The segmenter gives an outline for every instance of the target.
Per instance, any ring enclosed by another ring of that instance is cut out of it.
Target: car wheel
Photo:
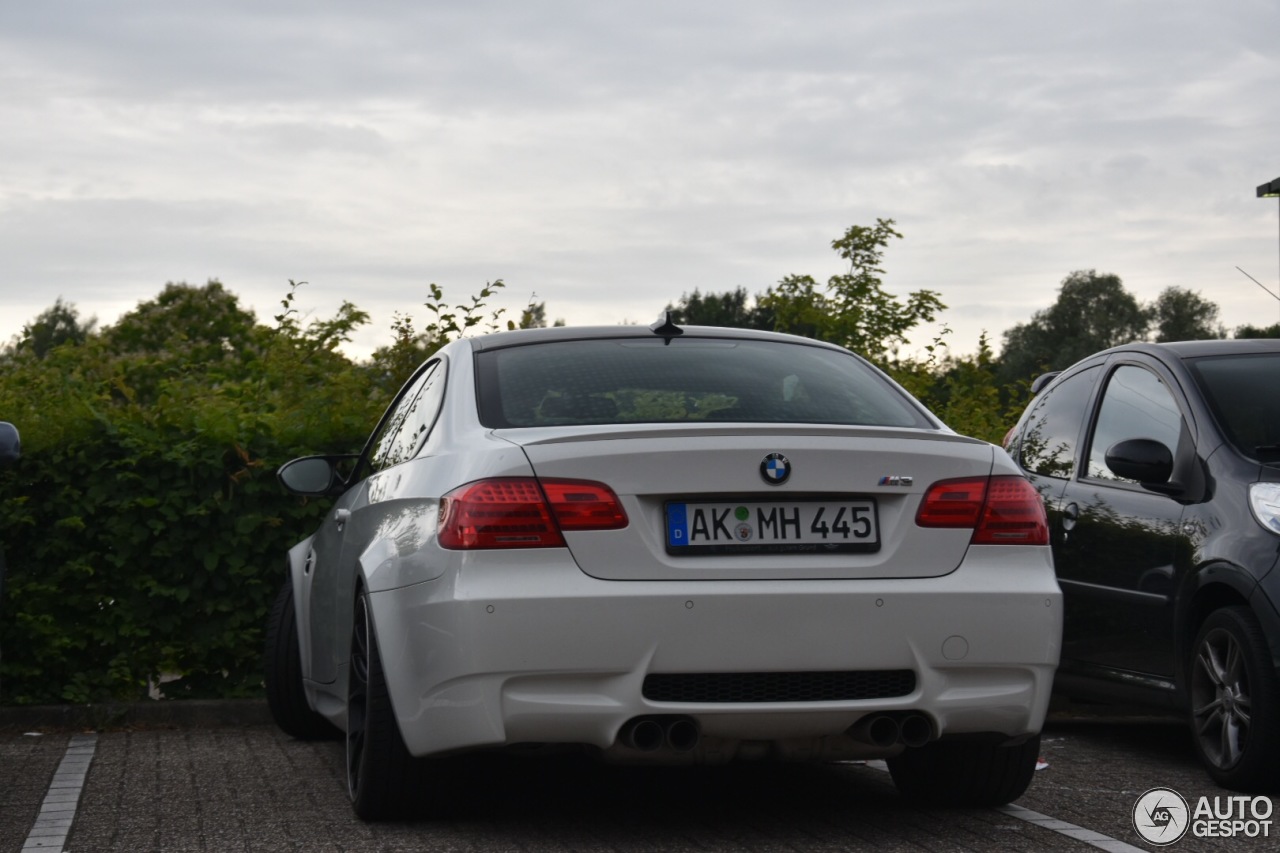
[[[284,732],[298,739],[311,740],[336,737],[338,729],[309,707],[302,683],[300,648],[297,630],[292,581],[287,578],[276,598],[268,618],[264,655],[264,683],[269,710],[276,723]]]
[[[1233,790],[1256,791],[1269,786],[1280,776],[1276,769],[1280,759],[1280,686],[1264,634],[1255,616],[1247,607],[1219,608],[1205,621],[1194,642],[1189,671],[1190,714],[1195,746],[1210,775],[1219,785]]]
[[[979,740],[937,741],[922,747],[908,749],[887,763],[895,784],[903,795],[929,805],[949,807],[992,807],[1006,804],[1022,795],[1030,785],[1039,753],[1040,738],[1036,736],[1012,747]]]
[[[422,796],[421,762],[410,755],[405,745],[393,712],[375,634],[372,628],[366,594],[357,595],[354,617],[348,683],[346,761],[349,794],[356,814],[363,820],[381,820],[404,816]]]

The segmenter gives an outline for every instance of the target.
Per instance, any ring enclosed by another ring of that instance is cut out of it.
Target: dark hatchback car
[[[1101,352],[1032,385],[1039,391],[1004,444],[1045,500],[1056,568],[1065,603],[1064,639],[1055,692],[1078,699],[1173,707],[1188,715],[1197,751],[1211,775],[1221,786],[1246,792],[1280,788],[1280,572],[1276,568],[1280,547],[1280,340],[1227,340],[1160,344],[1135,343]]]

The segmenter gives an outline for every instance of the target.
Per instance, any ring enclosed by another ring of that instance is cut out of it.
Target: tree
[[[1225,338],[1225,331],[1218,321],[1219,308],[1216,304],[1203,298],[1198,292],[1176,287],[1167,287],[1148,308],[1151,323],[1156,334],[1155,340],[1159,342],[1216,339]]]
[[[922,290],[909,293],[905,303],[883,289],[882,257],[890,239],[903,237],[893,227],[893,219],[878,219],[873,227],[853,225],[830,245],[849,265],[849,272],[830,277],[824,286],[808,275],[788,275],[757,300],[759,307],[774,314],[774,329],[840,344],[882,363],[896,346],[906,342],[908,332],[921,322],[932,321],[938,311],[946,307],[934,291]]]
[[[81,323],[79,313],[74,303],[66,302],[59,296],[53,305],[38,315],[29,323],[24,325],[22,333],[13,346],[13,351],[30,353],[38,359],[44,359],[54,347],[66,344],[79,345],[95,332],[97,321],[95,316]]]
[[[896,356],[884,367],[890,375],[951,428],[962,434],[999,444],[1012,424],[1016,423],[1026,402],[1026,383],[1008,387],[999,386],[998,366],[985,331],[979,337],[977,353],[970,355],[954,355],[945,339],[953,332],[944,326],[931,343],[923,347],[923,354],[900,358]]]
[[[522,329],[543,328],[547,327],[546,302],[534,302],[537,294],[533,294],[528,304],[522,312],[517,328]],[[555,327],[562,327],[566,325],[564,319],[558,318],[551,324]]]
[[[1057,301],[1049,308],[1036,312],[1028,323],[1016,325],[1004,333],[1000,373],[1002,384],[1010,384],[1048,370],[1062,369],[1095,352],[1124,343],[1145,339],[1149,314],[1124,287],[1120,278],[1113,274],[1100,274],[1093,269],[1074,271],[1063,280]]]
[[[546,310],[545,301],[536,303],[531,300],[522,312],[518,328],[522,329],[545,328],[547,324],[546,317]]]
[[[669,304],[664,308],[678,325],[694,325],[771,330],[775,327],[772,313],[751,300],[751,304],[746,290],[740,287],[734,290],[718,294],[701,294],[696,288],[691,294],[685,293],[676,305]]]
[[[500,278],[487,283],[471,299],[470,304],[448,305],[443,290],[436,282],[428,285],[429,300],[423,304],[433,318],[422,331],[417,331],[411,315],[395,312],[392,324],[394,339],[390,345],[376,349],[366,369],[375,387],[387,393],[393,392],[408,379],[412,372],[436,351],[451,341],[464,337],[474,330],[483,333],[496,331],[506,308],[490,309],[486,302],[506,284]],[[526,309],[521,320],[537,318]],[[541,309],[545,326],[545,304],[534,306]],[[517,328],[514,322],[508,322],[506,328],[510,330]]]
[[[472,296],[470,304],[446,305],[442,288],[434,282],[428,285],[430,298],[424,305],[433,315],[433,319],[423,331],[440,346],[464,337],[474,329],[482,334],[497,331],[501,317],[505,312],[505,308],[489,309],[486,301],[493,297],[496,291],[505,287],[505,283],[501,278],[488,283]],[[514,330],[515,324],[509,322],[506,328]]]
[[[442,344],[425,332],[417,332],[410,316],[395,311],[392,322],[393,339],[391,344],[376,349],[366,367],[371,377],[373,385],[385,394],[390,395],[411,376],[415,369],[428,359]]]
[[[1236,328],[1233,333],[1233,337],[1239,339],[1280,338],[1280,323],[1267,327],[1258,327],[1246,324]]]
[[[250,343],[255,319],[253,312],[240,307],[238,297],[225,289],[221,283],[212,279],[200,287],[184,283],[168,283],[157,298],[139,303],[135,309],[122,316],[105,334],[117,351],[159,353],[175,347],[192,348],[194,355],[217,359],[226,353],[242,349]]]

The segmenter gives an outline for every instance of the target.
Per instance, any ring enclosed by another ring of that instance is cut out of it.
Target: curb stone
[[[274,724],[265,699],[239,700],[169,700],[128,703],[109,703],[78,705],[0,706],[0,732],[15,730],[103,730],[156,727],[161,728],[204,728],[241,727]]]

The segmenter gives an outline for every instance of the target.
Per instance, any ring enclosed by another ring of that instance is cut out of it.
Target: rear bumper
[[[491,559],[424,583],[371,594],[372,615],[396,713],[408,749],[417,756],[514,743],[574,743],[610,749],[626,721],[642,715],[678,715],[695,719],[705,740],[729,750],[740,742],[837,739],[863,716],[876,711],[917,711],[927,716],[937,736],[983,732],[1015,737],[1039,732],[1044,718],[1060,649],[1062,606],[1046,548],[974,547],[963,565],[946,577],[905,580],[722,581],[672,582],[603,581],[583,575],[562,551],[524,553],[507,564]],[[916,674],[914,691],[894,698],[791,702],[659,702],[643,697],[643,681],[649,673],[801,672],[910,669]]]

